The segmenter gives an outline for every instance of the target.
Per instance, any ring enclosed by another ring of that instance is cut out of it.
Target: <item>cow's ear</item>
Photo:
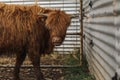
[[[38,15],[40,19],[43,18],[44,18],[45,26],[48,30],[52,29],[48,26],[50,25],[45,24],[49,21],[45,21],[49,19],[46,18],[48,18],[48,14],[37,13],[39,14]]]

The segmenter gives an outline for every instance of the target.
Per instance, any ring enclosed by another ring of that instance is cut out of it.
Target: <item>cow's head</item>
[[[53,45],[57,46],[62,44],[63,41],[65,37],[66,33],[66,31],[69,25],[70,25],[71,19],[70,15],[66,14],[64,11],[56,10],[51,12],[47,15],[46,24],[46,26],[50,32],[50,37]]]

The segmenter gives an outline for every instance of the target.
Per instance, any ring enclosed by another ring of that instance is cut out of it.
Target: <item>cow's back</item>
[[[32,41],[37,43],[40,42],[39,45],[40,43],[39,47],[44,45],[44,39],[43,35],[44,36],[46,32],[44,31],[46,31],[44,27],[44,24],[40,22],[40,24],[38,23],[40,19],[38,19],[37,13],[38,11],[37,6],[33,6],[27,7],[29,6],[13,5],[9,5],[2,3],[0,3],[0,52],[11,51],[18,51],[22,50],[25,46],[29,46],[31,42]],[[36,9],[35,11],[34,9],[35,9]],[[34,11],[33,13],[33,9]]]

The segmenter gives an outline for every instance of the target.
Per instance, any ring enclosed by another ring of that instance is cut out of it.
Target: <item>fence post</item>
[[[81,23],[80,28],[80,34],[81,32],[80,37],[81,38],[80,41],[81,45],[80,50],[80,65],[81,67],[82,63],[83,58],[82,60],[83,56],[83,0],[80,0],[80,25]]]

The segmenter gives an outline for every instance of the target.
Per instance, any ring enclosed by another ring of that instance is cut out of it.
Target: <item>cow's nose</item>
[[[53,45],[58,46],[62,43],[62,39],[59,37],[53,37],[52,40]]]
[[[57,37],[53,37],[53,42],[60,42],[61,40],[61,38]]]

